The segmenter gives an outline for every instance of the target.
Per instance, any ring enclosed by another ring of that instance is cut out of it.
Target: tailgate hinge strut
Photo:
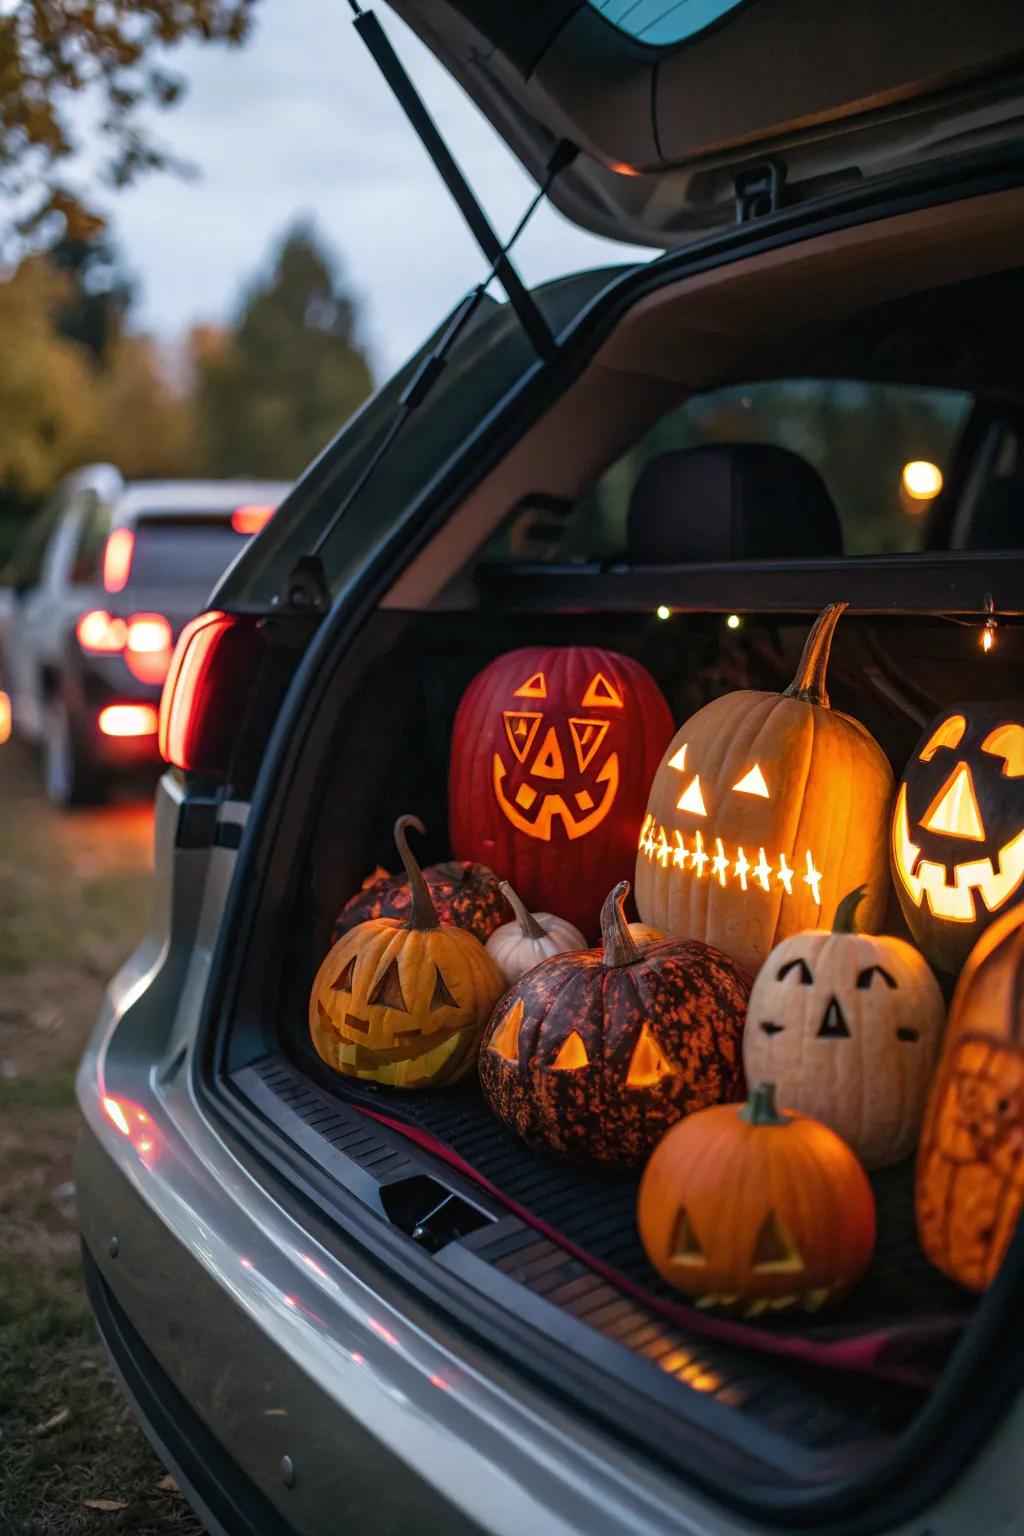
[[[428,154],[504,291],[538,356],[547,361],[556,351],[555,339],[542,313],[517,272],[400,60],[375,14],[362,10],[357,0],[348,0],[354,14],[354,25]]]

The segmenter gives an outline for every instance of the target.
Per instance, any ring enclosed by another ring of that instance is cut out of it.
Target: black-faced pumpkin
[[[897,937],[865,935],[856,931],[855,912],[864,892],[858,888],[841,903],[831,930],[812,930],[787,938],[771,952],[753,984],[744,1035],[744,1063],[748,1082],[773,1081],[783,1102],[791,1109],[820,1121],[841,1136],[869,1169],[888,1165],[908,1156],[916,1145],[930,1083],[940,1049],[945,1010],[941,989],[921,953]]]
[[[481,1049],[480,1076],[485,1095],[494,1111],[531,1145],[582,1161],[625,1166],[639,1163],[669,1125],[694,1109],[737,1096],[742,1090],[741,1035],[750,979],[728,958],[701,944],[666,940],[639,950],[628,932],[622,909],[630,884],[623,881],[610,893],[601,912],[603,947],[550,958],[531,970],[502,998],[487,1027]]]
[[[636,905],[642,921],[674,935],[710,943],[754,973],[778,941],[802,930],[830,924],[842,897],[855,886],[865,886],[862,921],[868,932],[877,929],[884,916],[888,885],[886,844],[893,780],[888,760],[870,733],[851,717],[830,708],[825,676],[833,633],[845,603],[825,608],[809,634],[795,680],[783,694],[748,691],[730,692],[702,708],[677,731],[654,778],[641,831],[636,866]]]
[[[468,930],[483,944],[501,924],[509,920],[510,910],[501,892],[499,877],[488,866],[464,861],[452,860],[425,867],[422,873],[440,921]],[[336,919],[332,934],[332,943],[360,923],[379,917],[407,918],[412,902],[412,888],[407,874],[392,875],[379,866],[363,883],[362,889],[349,899]]]
[[[752,1316],[768,1311],[815,1311],[838,1302],[868,1267],[875,1242],[875,1208],[870,1183],[853,1153],[835,1133],[813,1119],[776,1108],[773,1084],[761,1084],[752,1091],[749,1102],[708,1108],[678,1123],[656,1148],[643,1173],[637,1203],[638,1228],[647,1257],[659,1274],[702,1307],[718,1307]]]
[[[923,951],[937,968],[956,975],[980,934],[995,917],[1024,897],[1024,713],[1018,704],[971,703],[955,705],[938,717],[923,735],[904,772],[897,793],[892,822],[891,855],[894,881],[908,926]]]
[[[668,705],[650,674],[632,658],[594,647],[577,646],[564,648],[530,647],[498,657],[473,680],[461,699],[454,724],[449,771],[449,816],[453,851],[457,858],[485,860],[511,882],[528,907],[554,911],[590,937],[596,932],[602,896],[616,881],[630,874],[647,786],[673,725]]]
[[[422,1088],[452,1082],[473,1069],[482,1029],[505,984],[483,945],[466,930],[440,922],[423,875],[408,846],[406,828],[425,829],[415,817],[403,816],[396,822],[395,839],[409,879],[412,897],[407,920],[379,917],[357,925],[334,944],[317,973],[310,996],[309,1021],[312,1040],[322,1060],[345,1075],[406,1088]]]
[[[926,1256],[954,1281],[980,1292],[995,1278],[1024,1206],[1024,1015],[1022,1009],[1024,966],[1024,906],[1018,905],[997,919],[982,936],[963,968],[951,1003],[945,1043],[929,1098],[918,1154],[915,1197],[919,1237]]]

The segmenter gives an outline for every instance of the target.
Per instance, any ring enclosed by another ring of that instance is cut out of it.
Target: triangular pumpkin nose
[[[966,763],[961,760],[922,818],[922,828],[931,832],[973,840],[984,841],[984,826],[974,790],[970,769]]]
[[[531,774],[541,778],[560,779],[564,778],[564,765],[555,727],[551,726],[546,733],[537,755],[529,770]]]
[[[849,1038],[850,1032],[837,998],[833,996],[830,1000],[823,1019],[818,1031],[818,1038]]]

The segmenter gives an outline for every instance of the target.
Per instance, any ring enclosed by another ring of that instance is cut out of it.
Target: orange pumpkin
[[[854,1154],[836,1134],[815,1120],[775,1107],[774,1086],[763,1084],[754,1089],[747,1104],[720,1105],[694,1113],[671,1129],[653,1152],[640,1182],[637,1215],[640,1237],[651,1264],[663,1278],[702,1306],[717,1306],[752,1316],[766,1311],[815,1310],[838,1301],[864,1272],[872,1255],[875,1233],[874,1199],[866,1175]]]
[[[1017,906],[995,921],[984,933],[964,966],[951,1003],[945,1043],[928,1104],[918,1155],[916,1189],[917,1222],[921,1245],[929,1260],[955,1281],[978,1292],[990,1285],[999,1269],[1024,1204],[1024,1022],[1021,1015],[1021,977],[1024,972],[1024,907]]]
[[[884,918],[888,891],[887,842],[893,775],[883,751],[863,725],[830,707],[825,681],[832,636],[845,604],[836,602],[822,612],[808,636],[794,682],[782,694],[738,690],[714,700],[689,719],[675,735],[654,778],[639,841],[635,888],[637,909],[643,921],[680,938],[697,939],[725,952],[753,974],[777,942],[803,930],[830,926],[841,898],[856,885],[866,887],[861,916],[864,931],[875,932]]]

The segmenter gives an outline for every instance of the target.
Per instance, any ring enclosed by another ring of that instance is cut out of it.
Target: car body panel
[[[556,179],[549,195],[566,217],[598,234],[660,248],[681,244],[735,219],[739,184],[769,157],[776,163],[782,196],[799,203],[842,184],[864,182],[974,144],[1003,142],[1024,132],[1024,42],[1018,0],[983,0],[967,9],[957,0],[865,0],[840,12],[815,0],[750,0],[744,4],[694,7],[694,17],[707,23],[678,41],[663,41],[675,6],[643,7],[570,0],[511,7],[489,0],[389,0],[390,5],[438,57],[540,183],[559,140],[575,143],[582,152]]]

